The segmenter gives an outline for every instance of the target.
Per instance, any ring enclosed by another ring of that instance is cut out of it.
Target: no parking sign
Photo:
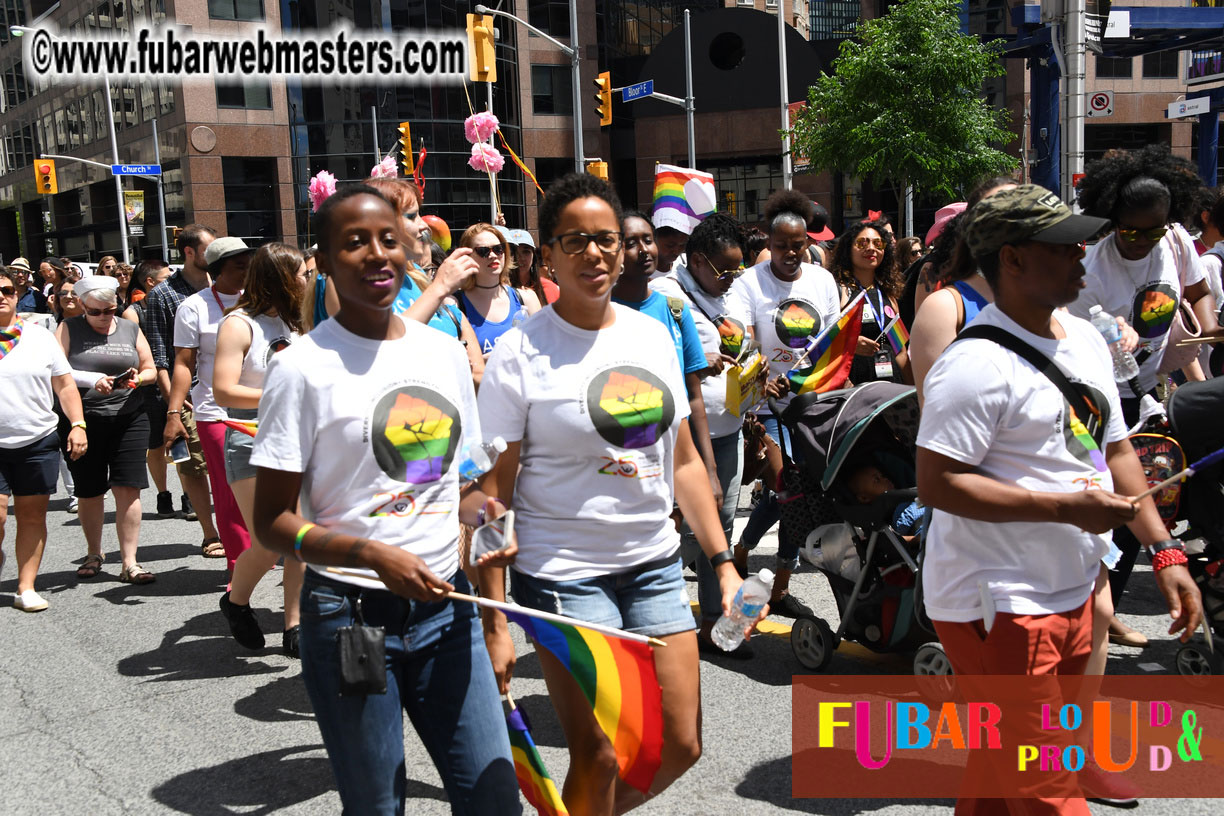
[[[1114,99],[1112,91],[1099,91],[1090,93],[1086,113],[1087,117],[1103,117],[1112,116],[1113,112],[1113,103]]]

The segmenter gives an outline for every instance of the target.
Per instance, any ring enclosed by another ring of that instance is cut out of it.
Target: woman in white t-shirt
[[[286,244],[275,242],[260,246],[251,260],[244,289],[235,307],[227,313],[218,330],[213,378],[213,396],[219,407],[227,409],[230,420],[241,422],[255,420],[267,369],[273,355],[289,347],[304,332],[302,306],[308,272],[301,252]],[[235,562],[230,590],[221,597],[220,606],[237,641],[249,649],[263,649],[264,637],[250,605],[250,597],[260,579],[274,567],[280,554],[261,546],[251,546]],[[252,435],[230,426],[225,435],[225,475],[249,530],[253,528],[255,469],[249,462],[253,443]],[[283,584],[285,613],[281,650],[290,657],[298,657],[299,609],[304,565],[292,559],[286,560]]]
[[[255,534],[263,545],[309,564],[302,593],[300,641],[303,676],[347,813],[403,813],[405,809],[403,718],[406,713],[437,766],[453,812],[465,814],[518,814],[521,808],[503,714],[474,604],[448,599],[443,593],[470,588],[458,560],[459,523],[480,524],[482,515],[498,516],[505,510],[476,489],[460,494],[458,469],[464,450],[481,440],[474,390],[463,346],[423,324],[392,313],[415,240],[394,207],[372,187],[355,185],[339,189],[315,213],[319,268],[335,282],[340,311],[271,360],[260,399],[259,428],[250,462],[256,466]],[[512,559],[513,544],[478,561]]]
[[[13,607],[30,613],[47,609],[48,603],[33,589],[46,540],[46,514],[49,497],[56,490],[60,449],[54,401],[58,397],[61,409],[71,423],[67,441],[68,456],[76,460],[86,451],[88,444],[80,396],[62,348],[50,332],[38,325],[28,323],[17,316],[17,292],[14,273],[0,268],[0,392],[5,395],[6,409],[0,412],[0,546],[6,535],[9,496],[13,496],[16,518],[15,550],[18,563],[18,590]],[[0,548],[0,570],[5,556]]]
[[[623,256],[619,201],[606,182],[585,174],[570,174],[553,184],[539,210],[542,251],[560,286],[559,299],[501,337],[489,360],[479,397],[481,423],[487,439],[500,435],[509,445],[485,481],[486,490],[514,506],[520,548],[511,578],[512,595],[519,604],[660,638],[669,644],[653,653],[662,691],[663,739],[661,762],[650,793],[662,791],[698,759],[701,749],[697,645],[677,550],[680,539],[670,518],[674,498],[718,573],[724,611],[742,582],[731,563],[705,469],[687,427],[688,401],[672,338],[660,321],[610,301]],[[567,740],[571,761],[563,795],[571,811],[593,814],[623,812],[645,800],[642,793],[618,780],[616,752],[598,726],[586,697],[560,662],[542,649],[536,652]],[[501,612],[485,611],[486,641],[504,692],[514,665],[514,648]],[[480,586],[487,596],[499,600],[505,595],[504,571],[498,566],[481,568]]]
[[[809,241],[806,230],[815,208],[805,195],[793,190],[778,190],[769,197],[764,208],[769,227],[770,259],[751,267],[733,283],[728,298],[732,314],[746,324],[749,335],[759,343],[769,363],[770,389],[781,408],[789,404],[791,394],[784,384],[786,372],[795,367],[807,343],[840,314],[838,286],[825,268],[803,262]],[[798,566],[798,536],[780,536],[771,607],[775,614],[794,618],[813,614],[811,609],[788,593],[789,577]],[[736,558],[743,560],[781,516],[772,486],[767,485],[736,546]],[[768,436],[791,452],[788,434],[773,415],[761,418]]]

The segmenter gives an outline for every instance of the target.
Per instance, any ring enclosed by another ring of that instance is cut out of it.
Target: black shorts
[[[75,482],[74,493],[80,499],[102,496],[110,487],[116,486],[143,489],[148,486],[146,455],[149,432],[149,420],[144,410],[112,417],[86,415],[88,445],[86,454],[76,461],[65,457]]]
[[[17,448],[0,448],[0,496],[32,496],[51,495],[56,492],[59,472],[60,453],[59,436],[55,430],[46,436],[28,445]]]
[[[149,430],[147,446],[148,450],[162,449],[164,445],[163,436],[167,418],[167,404],[159,393],[154,396],[145,395],[146,403],[145,409],[149,422]],[[155,385],[151,390],[156,391]]]

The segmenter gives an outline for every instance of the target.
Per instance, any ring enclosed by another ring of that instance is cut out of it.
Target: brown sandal
[[[220,538],[215,537],[202,540],[202,556],[206,558],[225,558],[226,554]]]
[[[142,585],[150,583],[155,580],[155,575],[138,564],[133,564],[131,567],[125,568],[121,571],[119,578],[120,582]]]
[[[76,574],[79,579],[90,579],[95,577],[101,572],[101,568],[104,562],[104,557],[96,554],[88,554],[85,559],[84,563],[77,569]]]

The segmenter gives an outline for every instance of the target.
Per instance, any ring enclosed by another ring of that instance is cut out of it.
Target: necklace
[[[491,285],[487,286],[479,284],[478,283],[474,284],[475,288],[490,290],[495,289],[500,289],[502,285],[499,281],[498,283]]]

